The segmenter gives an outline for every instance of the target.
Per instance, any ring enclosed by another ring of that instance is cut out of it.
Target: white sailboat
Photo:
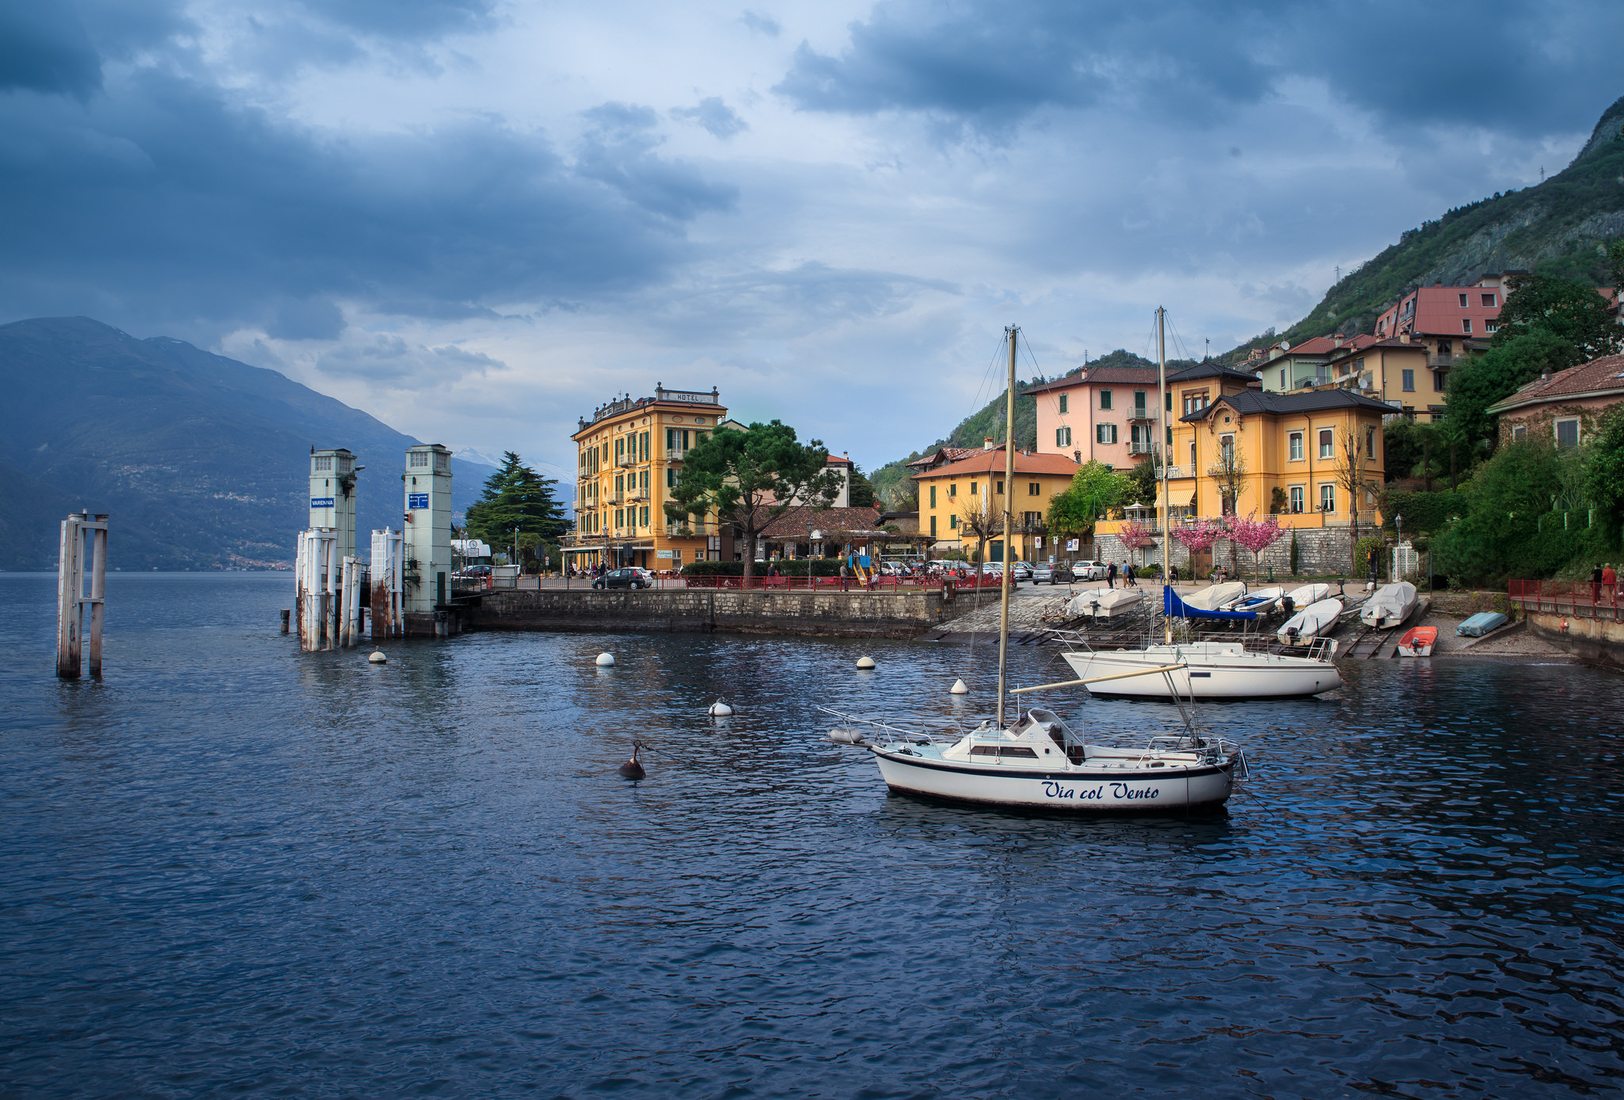
[[[1343,683],[1334,663],[1334,646],[1318,646],[1301,653],[1278,653],[1250,648],[1245,642],[1228,640],[1173,643],[1170,620],[1164,619],[1163,643],[1130,650],[1095,650],[1073,639],[1061,656],[1093,694],[1161,698],[1240,700],[1310,696],[1332,690]],[[1240,582],[1226,582],[1180,597],[1169,587],[1164,588],[1164,604],[1170,613],[1253,618],[1258,611],[1222,612],[1224,605],[1246,598],[1246,586]],[[1158,353],[1161,395],[1159,416],[1166,416],[1165,341],[1162,311],[1158,310]],[[1168,526],[1165,515],[1168,495],[1166,466],[1163,462],[1157,518],[1164,538],[1164,564]],[[1184,666],[1179,671],[1164,675],[1117,678],[1117,674],[1172,664]],[[1159,438],[1166,438],[1165,424],[1159,424]]]
[[[1232,742],[1195,733],[1187,718],[1184,727],[1129,748],[1087,742],[1051,710],[1033,707],[1006,721],[1009,571],[1001,584],[998,700],[996,718],[949,742],[888,729],[888,738],[869,746],[885,784],[893,791],[978,805],[1095,814],[1187,812],[1220,808],[1229,798],[1237,765],[1244,769],[1244,757]],[[1014,437],[1015,366],[1018,328],[1008,328],[1009,364],[1005,439]],[[1008,494],[1004,504],[1004,545],[1008,549],[1013,526]],[[1005,484],[1014,486],[1013,448],[1006,448]],[[1170,670],[1149,668],[1129,674],[1141,679]]]

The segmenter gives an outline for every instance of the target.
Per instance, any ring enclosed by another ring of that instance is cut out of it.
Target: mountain
[[[109,567],[127,570],[285,567],[292,563],[296,534],[306,523],[310,448],[348,447],[367,468],[358,481],[358,541],[365,546],[368,530],[402,524],[401,476],[406,448],[419,442],[372,417],[266,369],[256,368],[170,338],[140,339],[89,318],[38,318],[0,325],[0,379],[8,396],[0,414],[0,570],[54,569],[60,519],[71,511],[110,513]],[[459,512],[476,498],[490,467],[453,460],[453,505]]]
[[[1564,170],[1533,187],[1496,195],[1449,212],[1401,235],[1398,241],[1336,283],[1311,313],[1279,336],[1292,342],[1335,332],[1370,332],[1378,312],[1411,288],[1428,284],[1463,285],[1486,273],[1534,269],[1603,286],[1609,281],[1604,251],[1607,242],[1624,236],[1624,97],[1603,113],[1587,143]],[[1243,358],[1248,348],[1270,342],[1267,335],[1232,351],[1230,358]]]

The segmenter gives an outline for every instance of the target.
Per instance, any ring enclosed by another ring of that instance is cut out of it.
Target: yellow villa
[[[579,448],[574,533],[563,540],[566,563],[580,567],[634,565],[656,570],[680,569],[686,562],[720,558],[725,548],[715,522],[670,522],[664,506],[674,487],[686,452],[726,420],[727,409],[719,403],[719,391],[669,390],[658,384],[653,397],[622,397],[597,408],[591,418],[581,418],[579,430],[571,436]]]
[[[1226,368],[1202,365],[1179,372],[1169,379],[1169,396],[1175,411],[1171,420],[1168,476],[1169,514],[1173,522],[1189,517],[1235,514],[1279,515],[1282,527],[1317,527],[1349,524],[1357,513],[1360,524],[1377,522],[1376,504],[1384,473],[1382,419],[1396,410],[1386,403],[1348,389],[1309,390],[1283,394],[1262,391],[1251,376]]]
[[[1015,478],[1010,503],[1013,518],[1012,553],[1006,556],[1002,530],[1005,489],[1005,448],[989,444],[986,448],[914,475],[919,491],[920,536],[929,536],[931,552],[939,554],[960,551],[973,556],[981,542],[978,530],[987,532],[986,559],[992,561],[1031,559],[1041,550],[1049,502],[1068,487],[1080,464],[1062,455],[1015,452]]]

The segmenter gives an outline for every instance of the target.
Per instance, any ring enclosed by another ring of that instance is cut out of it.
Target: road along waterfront
[[[1197,820],[1067,821],[945,808],[887,795],[866,752],[829,743],[817,702],[872,714],[924,708],[946,724],[990,709],[992,646],[710,634],[485,634],[390,646],[388,665],[368,665],[365,650],[301,655],[273,626],[290,584],[285,576],[110,576],[105,682],[61,684],[51,674],[53,578],[5,575],[6,712],[0,806],[8,857],[0,863],[0,1080],[27,1096],[258,1091],[298,1094],[724,1094],[1067,1096],[1086,1088],[1287,1095],[1577,1092],[1610,1090],[1624,1072],[1624,1004],[1617,983],[1623,824],[1614,674],[1576,666],[1459,660],[1355,663],[1344,688],[1321,699],[1203,708],[1208,726],[1245,743],[1255,773],[1221,817]],[[1163,705],[1056,695],[1051,702],[1103,731],[1165,717]],[[647,781],[631,785],[615,775],[634,735],[654,742]],[[1047,650],[1015,647],[1016,682],[1060,679]],[[738,710],[719,722],[705,708],[720,695]]]

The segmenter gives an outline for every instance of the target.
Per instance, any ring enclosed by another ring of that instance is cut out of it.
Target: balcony
[[[1132,456],[1149,455],[1153,453],[1154,445],[1151,441],[1131,441],[1129,447],[1129,454]]]
[[[668,523],[665,527],[665,532],[668,537],[677,538],[706,538],[717,534],[716,525],[701,523]]]
[[[669,462],[682,462],[685,458],[689,448],[677,447],[679,448],[669,448],[665,453],[665,459]]]
[[[1153,415],[1148,405],[1141,404],[1137,404],[1128,409],[1130,421],[1143,421],[1153,419]]]
[[[616,457],[615,465],[622,468],[636,466],[639,459],[634,455],[625,455]]]

